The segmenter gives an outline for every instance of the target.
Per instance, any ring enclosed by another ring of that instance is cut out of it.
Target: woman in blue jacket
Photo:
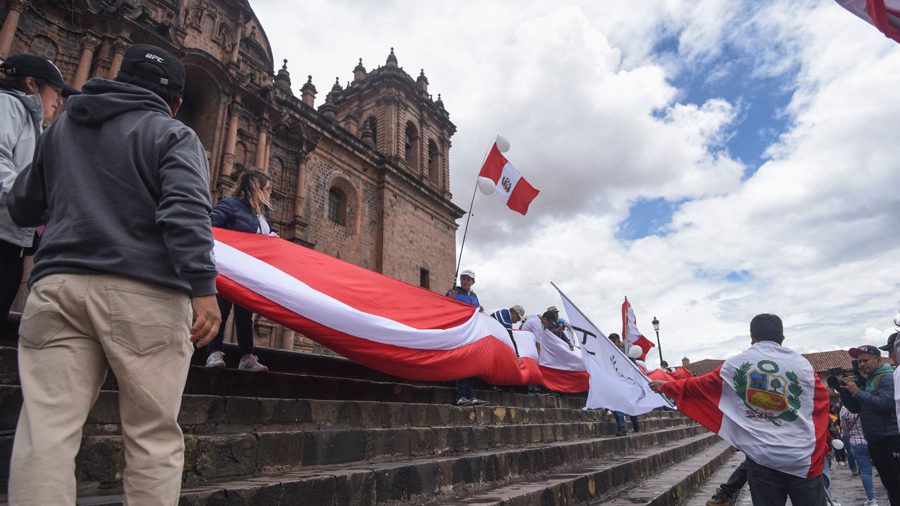
[[[212,226],[243,232],[270,235],[278,235],[271,231],[264,213],[270,209],[271,182],[266,174],[259,172],[248,172],[241,176],[238,187],[233,196],[220,200],[211,212],[211,220]],[[254,354],[253,327],[252,312],[217,295],[222,320],[218,334],[208,346],[209,355],[206,366],[217,368],[225,367],[224,354],[221,350],[224,338],[226,322],[233,305],[234,307],[234,323],[241,357],[238,370],[258,372],[267,371],[267,367],[260,363]]]

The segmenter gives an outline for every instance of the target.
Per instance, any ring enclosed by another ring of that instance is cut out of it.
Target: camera
[[[852,368],[848,370],[839,367],[835,368],[829,368],[826,380],[827,385],[831,388],[837,389],[843,387],[843,378],[850,378],[860,389],[865,388],[866,380],[859,371],[859,365],[858,361],[854,359],[852,362]]]

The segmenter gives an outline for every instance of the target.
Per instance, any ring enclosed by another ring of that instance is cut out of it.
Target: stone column
[[[296,182],[294,210],[294,219],[302,218],[303,210],[305,194],[305,182],[307,165],[309,158],[309,154],[301,154],[301,160],[298,167],[298,172]]]
[[[121,67],[128,44],[123,38],[117,38],[113,46],[114,53],[110,67],[108,79],[115,79]]]
[[[89,76],[94,54],[99,44],[99,39],[90,35],[85,35],[83,43],[83,49],[76,73],[72,83],[73,87],[80,90],[81,87],[90,76]]]
[[[293,350],[296,334],[296,332],[283,326],[282,331],[278,345],[278,348],[291,351]]]
[[[240,45],[243,37],[243,31],[245,20],[243,14],[241,14],[238,20],[238,24],[235,31],[235,38],[230,57],[229,62],[232,63],[238,63]]]
[[[225,146],[222,173],[223,176],[230,176],[233,171],[238,127],[239,121],[239,110],[238,106],[240,102],[240,96],[236,94],[231,105],[229,123]]]
[[[21,15],[28,3],[26,0],[12,0],[9,4],[6,17],[0,30],[0,58],[6,58],[9,54],[15,35]]]
[[[256,150],[256,156],[254,165],[256,169],[265,173],[268,173],[268,160],[266,159],[268,126],[268,122],[264,119],[260,122]]]

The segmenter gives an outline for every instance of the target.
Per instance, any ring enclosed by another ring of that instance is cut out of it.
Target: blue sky
[[[723,99],[736,106],[737,116],[728,128],[721,146],[714,146],[745,165],[743,178],[750,178],[767,158],[766,151],[790,126],[791,118],[785,109],[791,100],[797,68],[789,67],[774,75],[754,72],[757,59],[731,44],[725,44],[715,57],[679,68],[669,81],[679,92],[679,101],[688,104],[702,104],[711,99]],[[616,238],[623,241],[630,241],[652,235],[665,236],[673,215],[686,200],[672,201],[661,197],[653,198],[640,197],[631,204],[627,217],[619,223]],[[679,56],[678,38],[673,36],[665,38],[653,48],[652,58],[664,61],[678,60]]]
[[[431,93],[440,94],[457,129],[450,152],[450,188],[455,204],[466,209],[485,150],[499,133],[513,145],[506,156],[540,193],[525,216],[509,211],[497,197],[478,196],[461,266],[480,273],[475,288],[487,310],[522,304],[528,312],[560,303],[552,280],[604,331],[621,328],[621,300],[627,294],[645,334],[654,315],[660,318],[665,355],[696,359],[726,357],[747,339],[748,323],[756,313],[773,312],[783,317],[789,345],[803,352],[824,351],[885,339],[900,301],[895,261],[900,255],[900,170],[896,123],[900,113],[900,47],[834,2],[815,0],[730,0],[599,2],[584,0],[491,0],[450,3],[437,0],[395,0],[387,4],[344,0],[313,0],[288,6],[278,0],[254,0],[253,5],[271,39],[275,62],[287,57],[295,90],[309,73],[320,90],[350,79],[359,57],[369,70],[383,64],[392,46],[401,66],[414,76],[424,67]],[[335,40],[332,19],[341,19],[339,43]],[[452,285],[449,278],[433,285]]]

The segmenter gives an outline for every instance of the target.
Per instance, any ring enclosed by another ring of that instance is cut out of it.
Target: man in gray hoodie
[[[80,447],[80,432],[109,367],[117,378],[126,467],[122,482],[128,505],[176,505],[180,492],[184,444],[177,418],[194,344],[204,347],[219,327],[210,221],[209,171],[204,150],[194,131],[173,118],[181,104],[185,73],[182,63],[160,48],[137,44],[127,51],[117,80],[91,79],[83,86],[83,94],[69,101],[66,112],[46,131],[32,163],[17,179],[7,204],[12,219],[22,227],[48,221],[30,281],[31,289],[20,324],[19,372],[24,400],[14,441],[9,490],[9,503],[75,505],[76,490],[74,458]]]

